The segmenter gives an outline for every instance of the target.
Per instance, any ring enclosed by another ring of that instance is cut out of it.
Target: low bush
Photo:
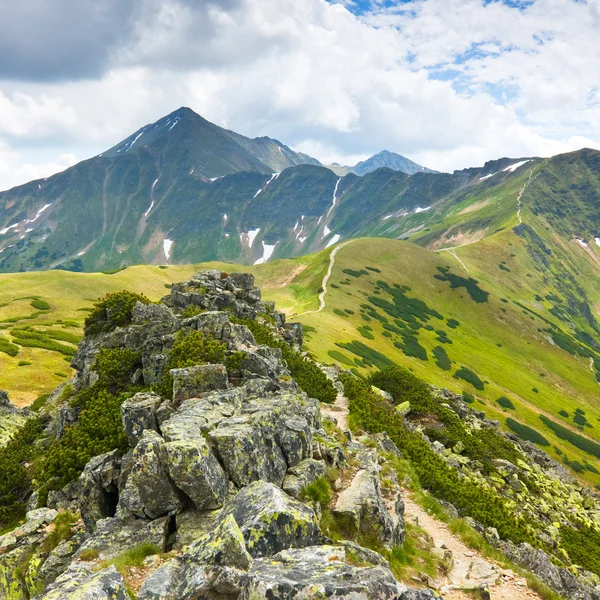
[[[138,301],[148,305],[151,301],[143,295],[126,291],[108,294],[95,305],[93,310],[85,320],[84,331],[86,335],[96,335],[102,332],[110,331],[120,326],[125,326],[131,323],[134,306]]]
[[[538,431],[511,418],[506,418],[506,426],[524,441],[529,441],[536,444],[544,446],[549,446],[550,442],[541,434]]]
[[[508,398],[504,396],[500,396],[496,401],[501,407],[507,409],[512,410],[516,409],[514,405],[509,398]]]
[[[451,369],[451,361],[449,357],[444,348],[440,346],[433,347],[432,353],[435,357],[437,366],[442,369],[447,371]]]
[[[304,488],[301,492],[301,498],[310,499],[320,504],[322,508],[326,508],[330,503],[332,496],[332,491],[328,480],[324,477],[319,477],[319,478]]]
[[[539,417],[545,425],[551,429],[558,437],[569,442],[579,449],[597,458],[600,458],[600,444],[582,436],[553,421],[544,415],[539,415]]]
[[[32,299],[31,306],[37,310],[46,311],[51,309],[51,305],[45,301],[37,298],[33,300]]]
[[[16,357],[20,350],[19,346],[15,345],[16,344],[10,342],[5,338],[0,336],[0,351],[12,357]]]
[[[472,385],[478,390],[484,390],[484,383],[475,372],[468,368],[463,366],[455,372],[453,376],[456,379],[462,379],[466,381]]]

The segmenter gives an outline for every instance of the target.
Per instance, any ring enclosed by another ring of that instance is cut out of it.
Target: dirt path
[[[475,583],[489,583],[490,596],[492,600],[541,600],[540,596],[528,588],[526,580],[512,571],[504,569],[492,561],[484,559],[475,551],[469,548],[448,529],[447,525],[431,516],[421,507],[412,500],[409,495],[405,493],[405,520],[416,523],[421,527],[431,536],[436,547],[443,546],[453,553],[454,566],[445,579],[439,582],[440,591],[445,600],[472,600],[473,596],[459,589],[453,589],[453,586],[459,587]]]
[[[344,247],[355,240],[349,240],[334,248],[330,255],[330,260],[327,272],[322,281],[322,286],[321,284],[322,291],[319,295],[319,308],[316,310],[309,310],[294,316],[295,318],[303,315],[322,312],[326,305],[325,297],[327,293],[327,284],[331,276],[335,262],[335,258],[338,252]]]
[[[321,404],[321,413],[333,417],[337,422],[338,426],[342,431],[346,431],[348,427],[347,419],[349,410],[348,405],[348,399],[342,392],[338,392],[335,402],[331,405]]]

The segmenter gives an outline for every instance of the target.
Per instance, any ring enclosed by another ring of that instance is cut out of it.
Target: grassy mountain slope
[[[100,294],[125,288],[144,293],[154,301],[166,292],[165,286],[199,269],[209,267],[253,272],[265,295],[306,327],[306,348],[324,363],[334,362],[366,374],[371,370],[368,364],[380,365],[389,360],[407,367],[432,384],[474,394],[476,407],[505,426],[508,418],[527,425],[542,434],[549,444],[545,448],[553,457],[565,456],[591,484],[600,483],[600,477],[590,470],[600,469],[599,459],[558,436],[538,418],[543,415],[586,439],[600,441],[600,412],[596,374],[588,357],[573,355],[552,341],[551,322],[572,337],[570,328],[550,312],[556,301],[536,300],[538,281],[533,264],[520,237],[506,229],[485,241],[459,249],[461,259],[469,264],[470,274],[447,251],[437,254],[408,242],[380,239],[358,239],[339,250],[327,290],[325,311],[316,312],[321,284],[329,263],[330,249],[309,256],[249,267],[219,263],[185,266],[129,268],[114,274],[83,274],[63,272],[3,275],[0,279],[0,302],[8,304],[0,309],[4,340],[14,341],[13,331],[29,326],[39,332],[60,330],[79,335],[87,309]],[[71,372],[60,351],[23,347],[15,357],[0,352],[1,373],[0,388],[8,389],[14,399],[26,402],[60,382]],[[46,312],[31,308],[32,299],[16,300],[34,294],[51,306]],[[469,381],[454,376],[464,366],[477,377],[466,375]],[[583,412],[588,426],[577,427],[576,411]],[[6,322],[11,318],[36,314],[35,318]],[[503,256],[510,272],[498,267]],[[452,287],[449,279],[469,287]],[[477,285],[468,284],[470,276],[477,278]],[[33,365],[17,366],[24,359]],[[522,276],[516,275],[518,261]]]

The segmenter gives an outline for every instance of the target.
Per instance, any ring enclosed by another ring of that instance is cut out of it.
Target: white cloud
[[[54,147],[60,137],[63,151],[82,157],[105,150],[140,127],[185,104],[212,121],[250,136],[269,135],[323,160],[353,163],[385,148],[403,154],[434,169],[449,170],[475,165],[500,156],[547,155],[586,146],[600,147],[600,46],[597,42],[600,25],[598,3],[567,0],[537,0],[526,10],[517,10],[497,1],[485,4],[482,0],[420,0],[356,16],[350,12],[358,3],[331,4],[323,0],[224,0],[208,3],[185,0],[141,0],[132,36],[110,52],[112,66],[99,77],[68,82],[0,82],[0,136],[20,157],[14,170],[0,169],[0,188],[24,178],[36,162],[44,173],[53,161],[59,169],[65,161],[50,160],[38,149],[50,135]]]
[[[0,190],[5,190],[27,181],[44,178],[61,171],[77,163],[76,155],[71,154],[60,154],[54,160],[42,161],[34,163],[27,162],[20,154],[16,152],[6,145],[0,143]]]

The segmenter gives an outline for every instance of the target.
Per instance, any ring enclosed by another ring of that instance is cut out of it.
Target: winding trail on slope
[[[319,308],[315,310],[309,310],[293,316],[296,318],[308,314],[320,313],[326,306],[325,297],[327,293],[327,284],[331,276],[335,262],[335,258],[337,254],[341,249],[355,240],[349,240],[335,247],[331,253],[329,259],[329,267],[322,281],[321,288],[322,286],[322,291],[319,295]]]
[[[434,517],[427,512],[410,497],[409,493],[404,490],[403,497],[405,504],[405,519],[415,522],[430,535],[436,547],[444,547],[451,550],[453,558],[453,567],[444,579],[439,582],[443,597],[447,600],[472,600],[473,596],[458,588],[470,583],[489,581],[490,600],[542,600],[538,594],[529,589],[525,579],[512,571],[504,569],[493,561],[484,558],[475,550],[468,547],[454,534],[449,530],[447,525]],[[478,572],[480,576],[495,573],[491,578],[485,577],[481,580],[477,576]],[[496,584],[492,582],[497,574]]]

